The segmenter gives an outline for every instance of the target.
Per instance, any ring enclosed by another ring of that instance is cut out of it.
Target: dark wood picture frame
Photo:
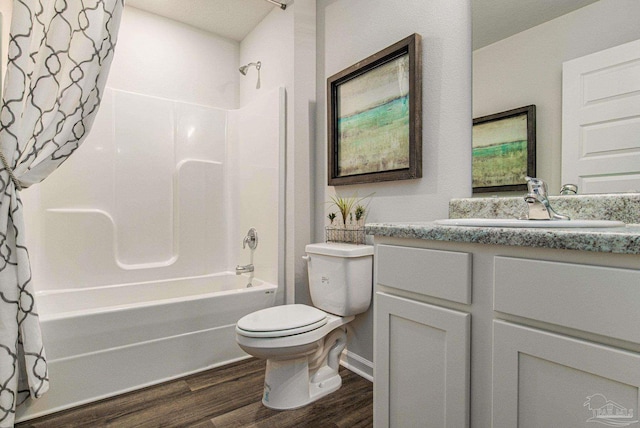
[[[328,78],[327,83],[328,129],[328,184],[333,186],[421,178],[422,174],[422,75],[421,36],[417,33],[412,35]],[[407,77],[408,88],[403,88],[391,96],[379,88],[392,88],[390,84],[381,83],[380,87],[370,84],[392,79],[392,70],[396,70],[396,80],[400,69]]]
[[[528,190],[524,176],[536,177],[536,105],[531,105],[473,119],[473,193],[479,193]],[[490,170],[493,177],[485,178],[482,173]]]

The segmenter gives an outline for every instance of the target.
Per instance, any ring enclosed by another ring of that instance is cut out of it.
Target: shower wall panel
[[[250,226],[256,228],[259,235],[259,244],[254,253],[254,264],[257,277],[272,283],[278,283],[278,268],[281,256],[278,251],[285,243],[279,243],[281,227],[279,210],[283,209],[281,197],[285,194],[281,174],[284,144],[282,140],[284,135],[284,88],[276,88],[258,97],[253,101],[240,109],[229,112],[228,141],[229,179],[231,195],[231,235],[229,252],[237,263],[244,264],[250,262],[250,251],[241,247],[242,240]]]
[[[84,287],[204,274],[226,270],[228,263],[225,250],[227,234],[225,191],[226,125],[228,111],[121,91],[106,89],[102,106],[90,135],[75,155],[40,186],[41,206],[35,217],[42,223],[34,229],[42,231],[34,244],[40,246],[33,261],[34,276],[39,290]]]
[[[38,291],[100,286],[201,275],[234,270],[235,265],[251,263],[250,249],[242,249],[242,239],[251,226],[258,230],[260,242],[253,259],[256,277],[277,284],[282,273],[282,248],[284,177],[281,164],[284,154],[284,89],[276,89],[265,93],[243,108],[229,111],[107,88],[91,134],[75,154],[45,181],[27,192],[32,192],[25,204],[29,242],[35,284]]]
[[[117,259],[119,263],[129,266],[144,266],[150,263],[167,263],[176,256],[174,230],[174,176],[176,168],[174,149],[175,119],[174,102],[162,99],[130,93],[114,91],[115,99],[114,120],[115,136],[114,140],[116,153],[113,176],[116,197],[111,212],[116,226]]]

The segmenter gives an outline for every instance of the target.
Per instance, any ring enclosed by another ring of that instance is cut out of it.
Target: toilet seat
[[[282,352],[282,355],[288,355],[294,347],[304,347],[312,344],[322,339],[333,330],[352,321],[356,316],[342,317],[327,314],[327,323],[320,327],[303,333],[277,337],[251,337],[245,334],[246,332],[240,329],[236,326],[236,342],[248,353],[255,356],[266,355],[265,352],[270,354]],[[267,355],[261,358],[269,358]]]
[[[314,307],[300,304],[294,304],[290,305],[276,306],[254,312],[240,319],[236,326],[236,332],[240,335],[247,337],[264,338],[275,338],[288,336],[305,333],[319,328],[327,324],[328,318],[326,313]]]

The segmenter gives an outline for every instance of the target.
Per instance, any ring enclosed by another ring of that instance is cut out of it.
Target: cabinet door
[[[578,427],[591,426],[586,422],[597,422],[596,426],[626,426],[638,423],[638,410],[640,406],[640,354],[614,348],[501,321],[494,321],[493,390],[493,428],[560,427]]]
[[[468,427],[469,417],[470,314],[460,312],[406,299],[377,291],[375,304],[374,377],[374,427],[450,427],[454,428]]]

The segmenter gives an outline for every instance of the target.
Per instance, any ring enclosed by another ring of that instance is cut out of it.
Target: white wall
[[[286,228],[285,239],[281,244],[285,246],[286,258],[283,275],[286,286],[286,301],[290,303],[297,299],[298,294],[307,295],[306,267],[301,257],[304,252],[304,246],[311,241],[312,193],[313,163],[310,155],[314,137],[315,102],[316,26],[316,0],[296,0],[287,2],[286,11],[276,8],[242,41],[240,51],[240,65],[257,61],[262,61],[260,90],[255,89],[257,72],[251,68],[246,76],[240,79],[240,98],[243,105],[262,93],[278,86],[285,88],[286,96],[286,174],[281,189],[286,198],[284,227]]]
[[[239,94],[238,87],[240,75],[237,70],[239,58],[239,43],[153,14],[130,7],[125,7],[121,24],[116,52],[108,80],[107,86],[117,89],[226,109],[239,108]]]
[[[558,194],[561,184],[562,62],[640,38],[640,2],[636,0],[601,0],[588,6],[473,52],[473,117],[479,117],[531,104],[536,104],[537,126],[537,175],[549,182],[550,192]]]
[[[293,86],[293,21],[295,4],[285,10],[275,8],[244,38],[240,44],[239,64],[243,65],[252,62],[261,61],[260,80],[260,89],[256,89],[256,85],[258,73],[254,67],[250,68],[246,76],[239,75],[240,105],[243,106],[260,95],[278,87],[284,87],[290,90]]]
[[[322,240],[329,208],[326,202],[334,190],[327,185],[326,78],[338,72],[415,32],[422,35],[423,51],[423,175],[421,179],[363,185],[341,186],[335,189],[339,194],[348,196],[357,193],[361,196],[374,192],[367,222],[426,221],[448,217],[448,201],[454,197],[468,197],[471,193],[471,46],[470,0],[434,0],[426,2],[422,0],[397,1],[371,0],[318,0],[317,127],[315,153],[315,211],[314,231],[316,240]],[[372,361],[372,309],[353,321],[350,333],[349,349],[367,360]]]

